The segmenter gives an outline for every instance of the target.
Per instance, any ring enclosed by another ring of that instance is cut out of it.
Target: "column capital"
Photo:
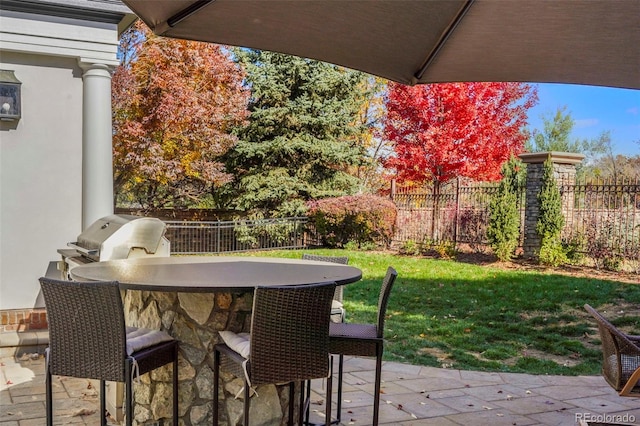
[[[558,164],[573,164],[575,165],[580,163],[585,159],[585,155],[577,153],[574,153],[551,151],[545,152],[523,153],[518,156],[524,163],[535,164],[543,164],[547,159],[551,159],[552,162]]]
[[[89,73],[96,75],[101,75],[110,78],[115,68],[109,64],[101,63],[97,63],[92,61],[88,61],[83,58],[79,58],[78,63],[79,67],[83,70],[83,75],[87,75]]]

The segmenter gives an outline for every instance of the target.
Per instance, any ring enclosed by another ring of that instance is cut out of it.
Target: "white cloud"
[[[637,107],[632,107],[628,109],[627,108],[626,113],[634,115],[638,115],[640,111],[640,109]]]
[[[575,127],[578,128],[584,128],[597,126],[599,122],[599,120],[595,118],[591,118],[587,119],[579,119],[575,120]]]

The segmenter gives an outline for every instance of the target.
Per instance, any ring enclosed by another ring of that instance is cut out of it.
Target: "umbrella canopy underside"
[[[466,81],[513,81],[585,84],[640,89],[640,0],[575,0],[571,1],[527,0],[512,1],[474,0],[282,0],[122,0],[158,35],[281,52],[333,63],[407,84]]]

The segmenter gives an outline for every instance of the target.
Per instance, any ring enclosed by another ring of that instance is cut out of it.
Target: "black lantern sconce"
[[[21,117],[21,83],[15,76],[13,70],[0,70],[0,121],[18,121]]]

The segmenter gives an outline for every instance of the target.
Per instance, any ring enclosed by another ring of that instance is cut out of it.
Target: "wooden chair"
[[[606,381],[618,392],[620,396],[631,396],[636,397],[640,396],[640,385],[638,382],[640,379],[640,336],[628,335],[619,330],[590,305],[586,304],[583,306],[592,316],[596,320],[602,345],[603,358],[602,373]]]
[[[288,424],[293,425],[294,409],[294,386],[296,382],[302,383],[308,380],[328,377],[330,369],[329,362],[329,332],[331,300],[335,290],[335,283],[319,283],[310,285],[290,286],[258,287],[254,294],[251,328],[250,334],[243,340],[241,335],[229,332],[220,332],[225,343],[220,343],[214,346],[214,404],[213,409],[214,425],[218,425],[219,397],[219,372],[221,368],[244,380],[244,425],[249,426],[250,396],[250,387],[266,384],[276,384],[289,383],[290,396]],[[303,423],[304,394],[301,390],[300,400],[299,423]]]
[[[125,326],[123,306],[118,282],[85,282],[63,281],[42,277],[40,282],[47,312],[49,328],[49,345],[46,358],[46,409],[47,425],[53,425],[52,375],[100,380],[100,402],[101,424],[106,425],[105,381],[125,382],[125,410],[126,424],[131,426],[133,418],[133,390],[132,383],[135,375],[141,375],[170,363],[173,363],[173,424],[178,425],[178,342],[164,332]]]
[[[376,358],[376,365],[373,416],[373,426],[378,425],[380,394],[382,359],[384,347],[384,325],[387,305],[391,290],[398,274],[393,267],[389,267],[383,280],[379,295],[378,303],[377,324],[337,323],[331,323],[329,333],[329,350],[331,354],[342,356],[346,355],[355,356],[370,356]],[[341,389],[342,371],[339,372],[338,400],[342,399]],[[329,383],[327,393],[332,389]],[[330,398],[328,398],[329,410],[330,413]]]

